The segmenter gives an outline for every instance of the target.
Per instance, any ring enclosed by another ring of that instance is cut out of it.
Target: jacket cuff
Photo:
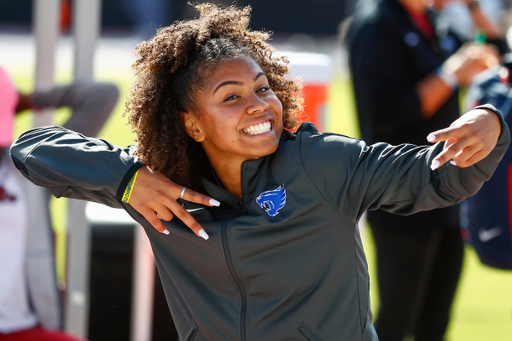
[[[116,194],[116,198],[120,200],[122,200],[126,188],[132,178],[135,174],[141,167],[145,165],[145,163],[140,160],[138,160],[128,171],[123,178],[120,184]]]

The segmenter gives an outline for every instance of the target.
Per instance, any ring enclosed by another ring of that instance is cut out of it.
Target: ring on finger
[[[180,199],[184,199],[183,198],[186,188],[187,187],[183,186],[180,197]]]

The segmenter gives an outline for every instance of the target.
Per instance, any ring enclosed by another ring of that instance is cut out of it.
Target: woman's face
[[[196,141],[201,142],[210,161],[242,162],[248,160],[257,159],[272,153],[276,150],[283,130],[282,115],[282,105],[274,92],[270,89],[268,80],[256,62],[248,57],[240,57],[222,61],[215,67],[213,75],[206,81],[207,87],[203,90],[199,90],[195,97],[197,110],[193,113],[183,113],[185,125],[189,134],[193,138],[197,137]]]

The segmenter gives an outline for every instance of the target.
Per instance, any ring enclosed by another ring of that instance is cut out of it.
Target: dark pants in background
[[[457,216],[452,215],[452,219],[446,219],[446,214],[437,211],[425,212],[406,217],[390,214],[382,211],[368,212],[368,220],[375,240],[380,304],[375,325],[380,341],[401,341],[406,336],[414,336],[414,341],[442,341],[449,321],[450,309],[456,289],[462,266],[463,254],[463,242],[458,224]]]

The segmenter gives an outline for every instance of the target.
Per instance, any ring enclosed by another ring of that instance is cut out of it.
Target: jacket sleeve
[[[10,153],[13,161],[18,170],[30,181],[36,185],[47,188],[56,198],[63,197],[92,201],[118,208],[122,207],[121,199],[127,184],[137,170],[144,164],[140,159],[133,155],[134,147],[124,149],[113,145],[102,139],[90,138],[62,127],[53,126],[33,129],[22,134],[11,146]]]
[[[119,95],[119,90],[114,84],[106,83],[100,83],[89,81],[77,81],[67,85],[55,86],[39,89],[30,95],[30,99],[34,107],[38,109],[68,107],[72,109],[72,115],[64,125],[67,128],[81,133],[87,136],[96,136],[109,117],[117,102]]]
[[[467,197],[474,195],[491,176],[502,158],[510,142],[510,132],[502,116],[499,115],[502,126],[502,132],[496,146],[487,157],[474,165],[466,168],[460,168],[447,163],[433,172],[430,168],[431,162],[443,149],[443,142],[430,146],[418,146],[407,144],[397,146],[381,143],[368,146],[363,141],[333,134],[303,134],[301,150],[303,164],[310,178],[332,206],[348,219],[355,222],[367,210],[382,209],[389,212],[404,215],[409,215],[414,213],[457,204]]]

